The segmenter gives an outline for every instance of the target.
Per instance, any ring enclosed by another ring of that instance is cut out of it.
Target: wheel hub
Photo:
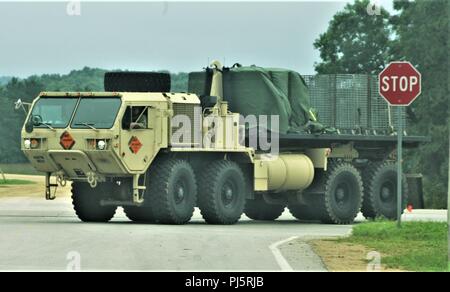
[[[230,205],[234,202],[235,196],[235,194],[233,186],[231,183],[227,183],[223,186],[222,191],[222,200],[225,206],[229,206]]]
[[[380,190],[380,197],[383,202],[393,202],[394,199],[395,201],[395,196],[396,192],[395,188],[395,184],[389,181],[390,182],[385,182],[382,186]]]
[[[184,189],[181,187],[179,187],[177,193],[177,198],[179,199],[183,199],[184,197]]]
[[[349,186],[345,183],[342,183],[337,186],[337,187],[334,194],[336,203],[340,205],[340,206],[345,205],[348,200],[349,195],[348,194],[349,190]]]
[[[227,200],[231,200],[233,196],[233,192],[232,192],[231,188],[227,188],[225,192],[225,197]]]
[[[342,201],[343,200],[345,196],[345,192],[344,189],[340,188],[338,190],[337,188],[336,196],[339,201]]]
[[[390,196],[390,192],[389,188],[385,187],[383,187],[381,193],[382,198],[385,199],[389,198]]]
[[[175,192],[175,200],[176,204],[178,204],[184,201],[185,197],[185,188],[183,183],[181,182],[180,182],[176,185]]]

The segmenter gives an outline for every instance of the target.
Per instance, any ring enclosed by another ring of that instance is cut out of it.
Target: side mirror
[[[34,127],[42,125],[43,121],[42,117],[39,115],[31,115],[27,122],[26,122],[25,126],[25,130],[27,133],[31,133],[34,129]]]
[[[26,116],[27,115],[28,115],[29,110],[31,106],[31,103],[24,102],[19,98],[14,104],[15,111],[16,110],[20,110],[18,109],[22,108]]]
[[[22,106],[23,108],[23,103],[20,98],[14,103],[15,105],[15,110],[19,110]]]
[[[34,128],[34,124],[31,118],[26,122],[25,126],[25,130],[28,134],[29,133],[33,132]]]

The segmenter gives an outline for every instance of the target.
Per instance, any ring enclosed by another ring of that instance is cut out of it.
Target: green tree
[[[425,176],[424,185],[427,194],[426,198],[428,205],[438,208],[446,208],[446,203],[448,178],[449,120],[449,67],[449,4],[448,0],[422,1],[413,2],[403,1],[394,1],[394,8],[401,13],[392,17],[391,22],[397,36],[393,43],[392,51],[395,58],[401,60],[408,60],[418,68],[422,76],[422,95],[411,105],[409,113],[411,130],[416,133],[425,134],[431,138],[431,143],[424,144],[416,151],[411,151],[405,160],[410,169],[424,172]]]
[[[7,163],[27,161],[20,150],[20,130],[25,120],[25,116],[23,112],[14,110],[14,102],[19,98],[26,102],[30,102],[42,91],[44,87],[40,82],[36,76],[25,80],[20,80],[14,77],[0,92],[0,138],[0,162]]]
[[[316,71],[320,74],[348,73],[352,74],[359,73],[377,74],[390,59],[389,52],[390,41],[389,38],[391,32],[389,24],[389,14],[383,7],[380,11],[380,15],[368,15],[367,8],[371,1],[365,0],[362,1],[356,1],[352,4],[347,4],[343,11],[337,13],[330,22],[327,31],[319,36],[314,43],[314,47],[320,51],[320,55],[322,62],[314,64]]]
[[[344,73],[365,73],[378,74],[385,65],[392,60],[408,60],[422,72],[422,95],[408,109],[408,131],[415,134],[426,135],[431,138],[431,143],[422,144],[420,148],[406,152],[404,159],[407,172],[423,172],[424,178],[425,201],[428,207],[445,208],[448,172],[449,126],[449,60],[449,2],[445,0],[425,1],[394,1],[394,7],[400,13],[391,17],[383,8],[380,15],[369,16],[366,10],[369,0],[348,4],[342,12],[338,12],[330,22],[328,30],[317,39],[314,45],[320,52],[322,62],[316,65],[316,71],[323,74]]]

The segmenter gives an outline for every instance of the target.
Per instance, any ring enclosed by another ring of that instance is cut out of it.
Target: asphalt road
[[[182,226],[147,224],[137,224],[129,221],[120,209],[111,223],[106,224],[82,223],[74,215],[69,198],[65,197],[50,202],[37,197],[0,198],[0,270],[64,270],[69,269],[94,270],[185,270],[192,271],[229,270],[245,271],[250,270],[325,270],[320,260],[307,246],[289,243],[294,237],[307,238],[338,236],[346,235],[350,232],[351,226],[308,224],[296,222],[287,212],[277,221],[268,223],[253,221],[243,217],[238,224],[230,226],[206,225],[197,211],[191,223]]]
[[[320,259],[303,240],[314,238],[344,236],[350,233],[352,226],[299,223],[286,211],[279,220],[272,222],[253,221],[243,216],[238,224],[230,226],[209,225],[205,223],[197,210],[190,224],[180,226],[133,223],[127,219],[120,208],[112,222],[104,224],[90,223],[81,223],[75,215],[68,195],[69,187],[58,190],[59,197],[54,201],[44,201],[42,194],[42,178],[34,177],[38,184],[14,189],[0,188],[0,270],[100,270],[207,271],[252,271],[261,270],[272,271],[289,270],[324,271],[325,269]],[[431,211],[418,211],[405,215],[404,220],[445,220],[447,214]],[[365,220],[360,214],[356,221]]]

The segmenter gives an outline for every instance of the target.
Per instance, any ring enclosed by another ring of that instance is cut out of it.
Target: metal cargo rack
[[[317,75],[302,75],[309,89],[310,98],[312,107],[316,109],[318,113],[318,120],[325,125],[336,128],[342,133],[353,134],[357,131],[365,133],[384,135],[392,133],[392,121],[397,121],[396,111],[392,110],[388,103],[378,94],[378,77],[373,75],[353,74],[321,74]],[[402,113],[403,125],[406,125],[406,116],[403,108]]]

